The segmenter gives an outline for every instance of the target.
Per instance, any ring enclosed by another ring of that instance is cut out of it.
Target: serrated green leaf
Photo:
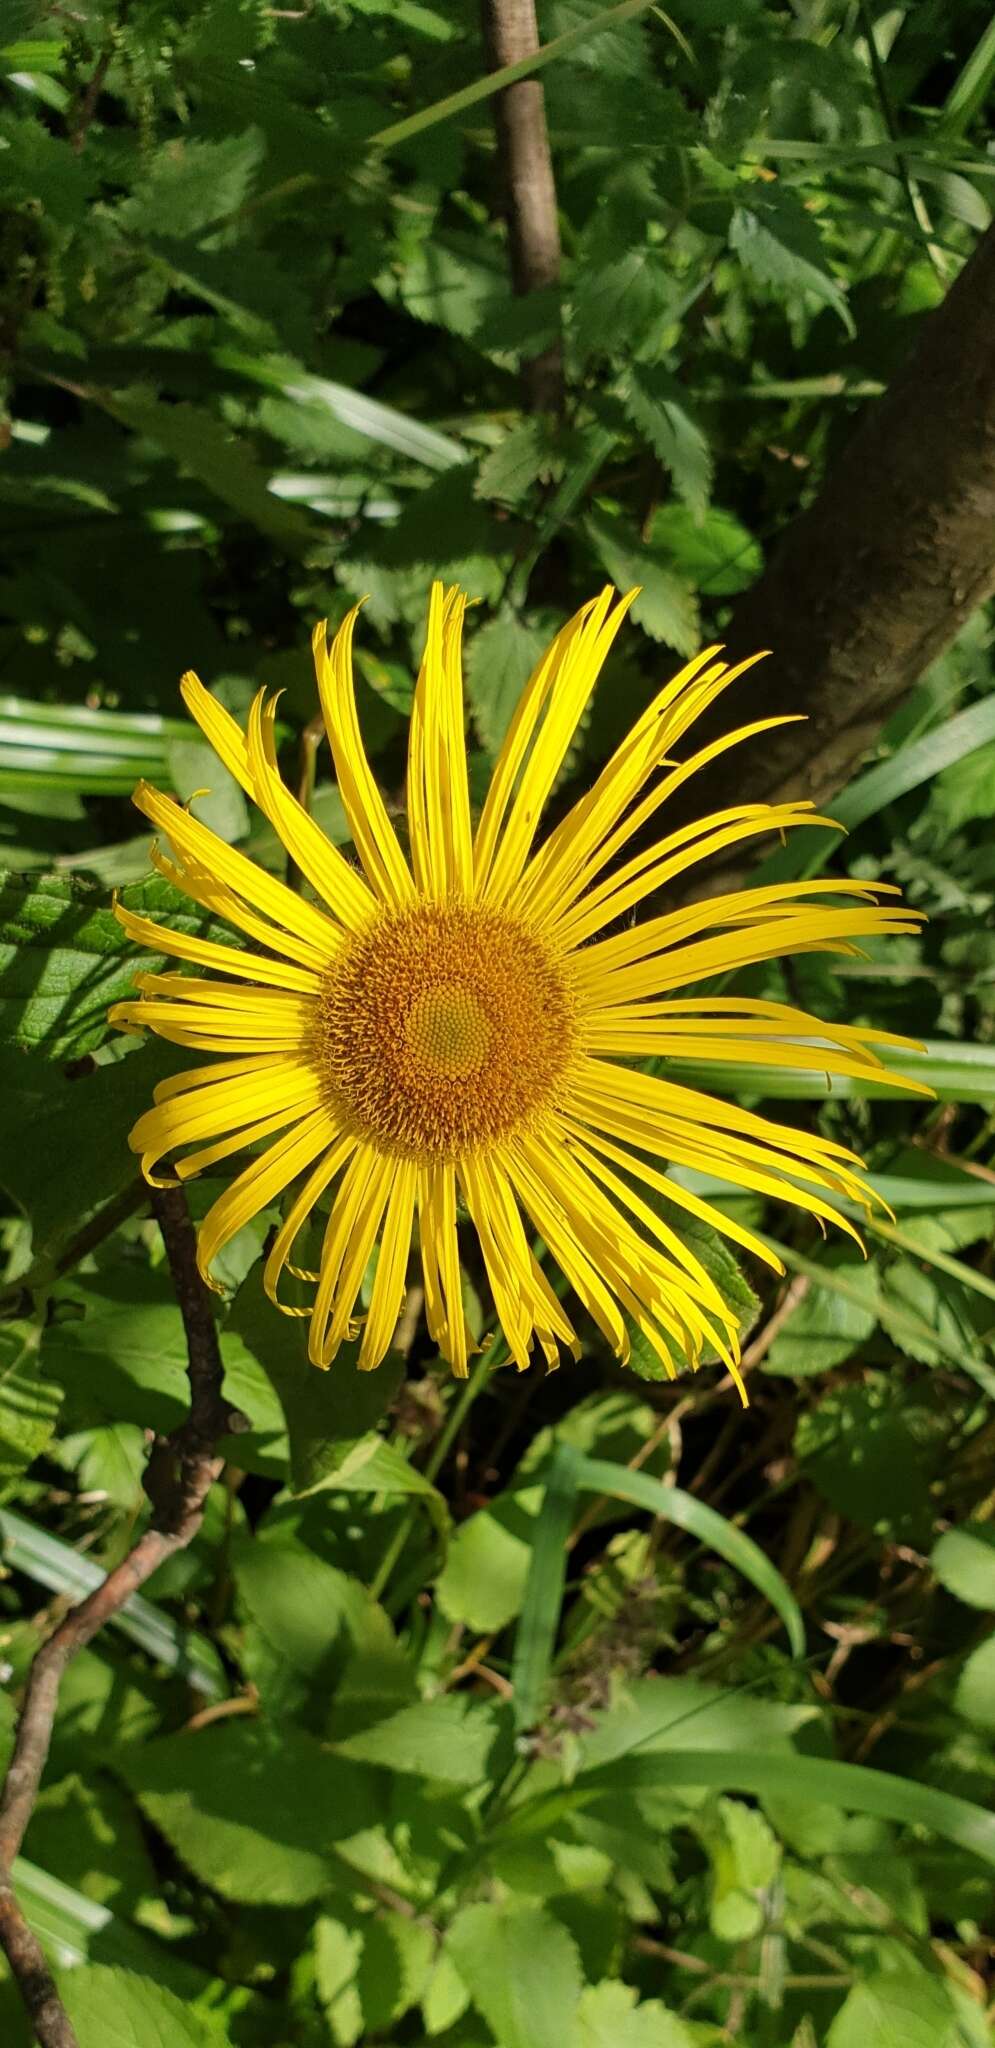
[[[521,422],[480,463],[474,488],[475,496],[515,506],[521,503],[535,482],[552,474],[554,461],[549,423],[542,416],[534,416]]]
[[[843,1270],[850,1290],[846,1295],[826,1289],[809,1289],[780,1328],[764,1360],[764,1371],[791,1377],[803,1377],[826,1371],[850,1358],[876,1329],[879,1280],[875,1265],[846,1250],[829,1249],[819,1263],[833,1272]]]
[[[581,359],[602,353],[629,356],[674,312],[677,298],[660,249],[646,245],[622,253],[615,259],[589,265],[582,272],[574,294],[572,330],[573,342]]]
[[[833,309],[851,336],[856,330],[842,285],[829,271],[825,251],[816,224],[795,193],[779,188],[751,197],[751,206],[735,208],[729,232],[729,243],[755,284],[780,293],[793,290],[807,292]]]
[[[90,1964],[64,1975],[59,1991],[81,2048],[216,2048],[217,2036],[176,1995],[149,1978],[103,1964]]]
[[[361,1766],[332,1757],[311,1735],[288,1725],[277,1731],[262,1725],[230,1722],[192,1735],[169,1736],[115,1758],[114,1767],[134,1792],[145,1815],[171,1845],[188,1869],[228,1900],[251,1905],[304,1906],[320,1895],[334,1879],[336,1846],[382,1819],[382,1804],[372,1775]]]
[[[43,1451],[54,1433],[62,1393],[41,1377],[39,1365],[39,1331],[36,1325],[23,1322],[0,1323],[0,1499],[4,1498],[11,1484]]]
[[[828,2030],[827,2048],[962,2048],[963,2039],[955,2007],[943,1982],[924,1970],[907,1968],[877,1973],[852,1988]]]
[[[655,511],[649,530],[650,543],[696,589],[710,599],[731,595],[749,586],[760,575],[763,555],[757,542],[739,520],[719,506],[709,506],[697,517],[689,506],[667,504]]]
[[[232,1559],[239,1609],[245,1623],[243,1662],[247,1675],[275,1720],[283,1714],[321,1734],[329,1722],[329,1704],[350,1662],[358,1655],[376,1660],[379,1683],[386,1693],[388,1675],[400,1686],[408,1675],[387,1616],[356,1579],[297,1544],[280,1540],[276,1530],[268,1541],[242,1535],[233,1546]],[[388,1697],[380,1711],[389,1712],[392,1703]]]
[[[397,1912],[363,1913],[338,1904],[336,1918],[322,1914],[315,1927],[315,1974],[318,1993],[336,2048],[350,2048],[361,2039],[384,2034],[420,1999],[431,1971],[435,1945],[432,1929]]]
[[[535,666],[549,642],[543,629],[525,622],[511,606],[505,606],[474,633],[467,650],[467,689],[474,720],[482,743],[493,759],[497,756],[519,698]]]
[[[112,1033],[106,1015],[109,1004],[132,996],[139,956],[114,915],[103,887],[71,875],[6,875],[0,876],[0,1045],[42,1049],[51,1060],[73,1060],[99,1046]],[[184,932],[218,935],[207,916],[157,875],[122,889],[121,900],[129,909]],[[156,968],[162,956],[141,955],[141,967]]]
[[[563,1924],[543,1909],[512,1902],[507,1905],[482,1903],[465,1907],[450,1926],[444,1946],[501,2048],[579,2048],[577,2013],[582,1986],[580,1963],[574,1943]]]
[[[696,600],[686,582],[664,565],[659,555],[644,547],[619,516],[603,509],[589,515],[584,527],[595,553],[610,578],[622,592],[638,584],[641,592],[632,609],[632,616],[650,636],[689,656],[696,648],[699,636]]]
[[[338,1753],[403,1775],[409,1774],[468,1787],[480,1784],[487,1777],[487,1761],[495,1742],[496,1730],[493,1709],[464,1695],[444,1695],[405,1707],[373,1727],[353,1734],[337,1744]]]
[[[579,2006],[579,2048],[693,2048],[693,2037],[682,2020],[656,2000],[637,2001],[638,1995],[633,1987],[617,1980],[584,1987]]]
[[[862,1384],[847,1385],[826,1393],[815,1408],[800,1415],[795,1438],[796,1451],[809,1478],[835,1509],[861,1526],[915,1543],[927,1539],[932,1517],[929,1484],[942,1455],[944,1435],[937,1399],[927,1388],[899,1389],[883,1374],[873,1374]]]
[[[216,141],[181,136],[159,150],[135,185],[130,196],[118,210],[116,219],[126,232],[140,236],[146,234],[181,240],[202,234],[208,227],[236,212],[247,199],[266,152],[265,138],[259,128],[247,127],[241,135],[230,135]]]
[[[710,494],[713,464],[707,439],[688,408],[686,390],[670,372],[659,366],[635,364],[628,370],[619,391],[628,416],[672,477],[674,486],[696,519],[704,517]]]

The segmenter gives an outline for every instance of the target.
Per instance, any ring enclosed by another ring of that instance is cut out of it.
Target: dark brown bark
[[[702,722],[711,734],[743,720],[786,712],[807,714],[807,722],[769,734],[745,756],[735,749],[695,784],[695,797],[718,805],[741,796],[745,774],[752,796],[808,795],[820,802],[844,785],[890,711],[995,587],[995,232],[990,228],[941,305],[923,321],[908,359],[883,397],[871,404],[813,504],[788,529],[761,580],[739,601],[726,639],[733,659],[765,646],[773,653]]]
[[[494,115],[506,202],[510,257],[514,290],[521,296],[559,281],[560,247],[556,193],[546,125],[544,91],[540,80],[531,77],[516,81],[494,97]],[[489,68],[494,71],[532,55],[540,47],[534,0],[483,0],[483,28]],[[558,344],[525,363],[523,377],[529,404],[534,410],[557,410],[563,402],[562,350]]]
[[[187,1341],[190,1408],[188,1419],[169,1437],[156,1441],[144,1481],[155,1511],[153,1521],[130,1553],[80,1605],[73,1608],[34,1658],[24,1694],[13,1755],[0,1798],[0,1938],[41,2048],[78,2048],[77,2038],[46,1966],[43,1953],[15,1898],[11,1872],[31,1816],[48,1754],[61,1681],[66,1666],[169,1556],[188,1545],[200,1527],[208,1491],[223,1467],[215,1448],[219,1437],[246,1428],[246,1419],[223,1399],[221,1356],[208,1295],[197,1271],[195,1235],[181,1188],[156,1189],[152,1202],[162,1233]]]

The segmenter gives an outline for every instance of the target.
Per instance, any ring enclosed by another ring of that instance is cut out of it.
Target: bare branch
[[[13,1896],[11,1872],[31,1816],[48,1754],[61,1681],[66,1666],[169,1556],[189,1545],[200,1526],[207,1496],[224,1463],[215,1448],[220,1437],[246,1429],[247,1419],[224,1400],[221,1353],[208,1295],[197,1270],[195,1236],[182,1188],[155,1190],[153,1206],[163,1237],[186,1338],[190,1387],[190,1415],[172,1434],[155,1443],[143,1483],[154,1507],[153,1520],[131,1552],[79,1606],[73,1608],[34,1658],[24,1694],[13,1755],[0,1799],[0,1938],[42,2048],[78,2048],[77,2039],[47,1969],[42,1951]]]

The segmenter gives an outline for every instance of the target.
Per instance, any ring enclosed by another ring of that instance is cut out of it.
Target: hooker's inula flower
[[[147,1177],[165,1154],[183,1179],[252,1146],[254,1152],[199,1226],[201,1272],[245,1223],[297,1183],[264,1264],[265,1287],[274,1302],[285,1270],[310,1287],[309,1359],[326,1368],[356,1325],[360,1284],[378,1250],[358,1364],[375,1368],[389,1347],[400,1310],[416,1218],[429,1334],[459,1376],[473,1347],[462,1308],[457,1218],[461,1201],[477,1233],[497,1316],[516,1364],[525,1368],[535,1339],[550,1366],[578,1343],[570,1316],[531,1247],[534,1235],[621,1360],[637,1326],[669,1372],[710,1345],[736,1371],[737,1319],[654,1197],[705,1221],[774,1266],[778,1263],[752,1234],[665,1174],[668,1165],[688,1166],[840,1223],[827,1195],[870,1206],[857,1156],[824,1136],[793,1130],[680,1084],[681,1061],[726,1061],[889,1080],[872,1047],[909,1043],[884,1032],[827,1024],[778,1001],[679,993],[732,970],[805,950],[851,954],[859,937],[916,929],[916,913],[874,899],[897,892],[861,881],[809,880],[743,889],[630,922],[632,909],[704,859],[754,836],[818,820],[807,802],[740,803],[646,845],[643,829],[678,788],[725,749],[784,721],[761,719],[675,762],[675,750],[695,719],[739,673],[706,648],[657,694],[587,791],[541,843],[536,829],[599,673],[632,599],[606,589],[562,629],[522,692],[476,825],[469,798],[461,671],[464,595],[434,585],[409,733],[406,857],[363,752],[352,679],[353,610],[328,649],[324,624],[313,638],[321,705],[359,866],[334,847],[280,779],[274,734],[275,700],[256,696],[245,733],[192,674],[183,679],[184,700],[221,759],[272,824],[317,899],[294,892],[216,836],[173,799],[141,784],[134,799],[174,852],[152,851],[159,872],[249,942],[243,950],[168,930],[119,906],[117,916],[136,943],[193,963],[202,972],[139,975],[140,1000],[117,1004],[112,1019],[216,1057],[161,1083],[130,1137]],[[291,1264],[303,1225],[332,1189],[317,1272]]]

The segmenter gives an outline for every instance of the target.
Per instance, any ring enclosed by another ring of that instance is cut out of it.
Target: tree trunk
[[[733,659],[767,646],[773,654],[724,700],[705,722],[713,734],[739,721],[781,712],[805,712],[808,720],[773,733],[749,753],[750,792],[765,796],[808,795],[821,802],[845,784],[887,715],[995,587],[995,233],[990,228],[941,305],[922,322],[911,354],[884,396],[870,406],[812,505],[788,528],[763,576],[737,604],[726,640]],[[742,795],[745,756],[733,749],[694,791],[717,805]]]
[[[543,86],[538,78],[528,77],[511,84],[494,98],[494,117],[505,197],[511,271],[515,293],[523,295],[557,282],[560,274],[560,244],[556,193],[547,132]],[[539,47],[535,0],[483,0],[483,25],[489,68],[494,71],[533,55]],[[562,405],[563,383],[562,351],[558,343],[525,363],[522,372],[527,402],[532,410],[556,410]]]

